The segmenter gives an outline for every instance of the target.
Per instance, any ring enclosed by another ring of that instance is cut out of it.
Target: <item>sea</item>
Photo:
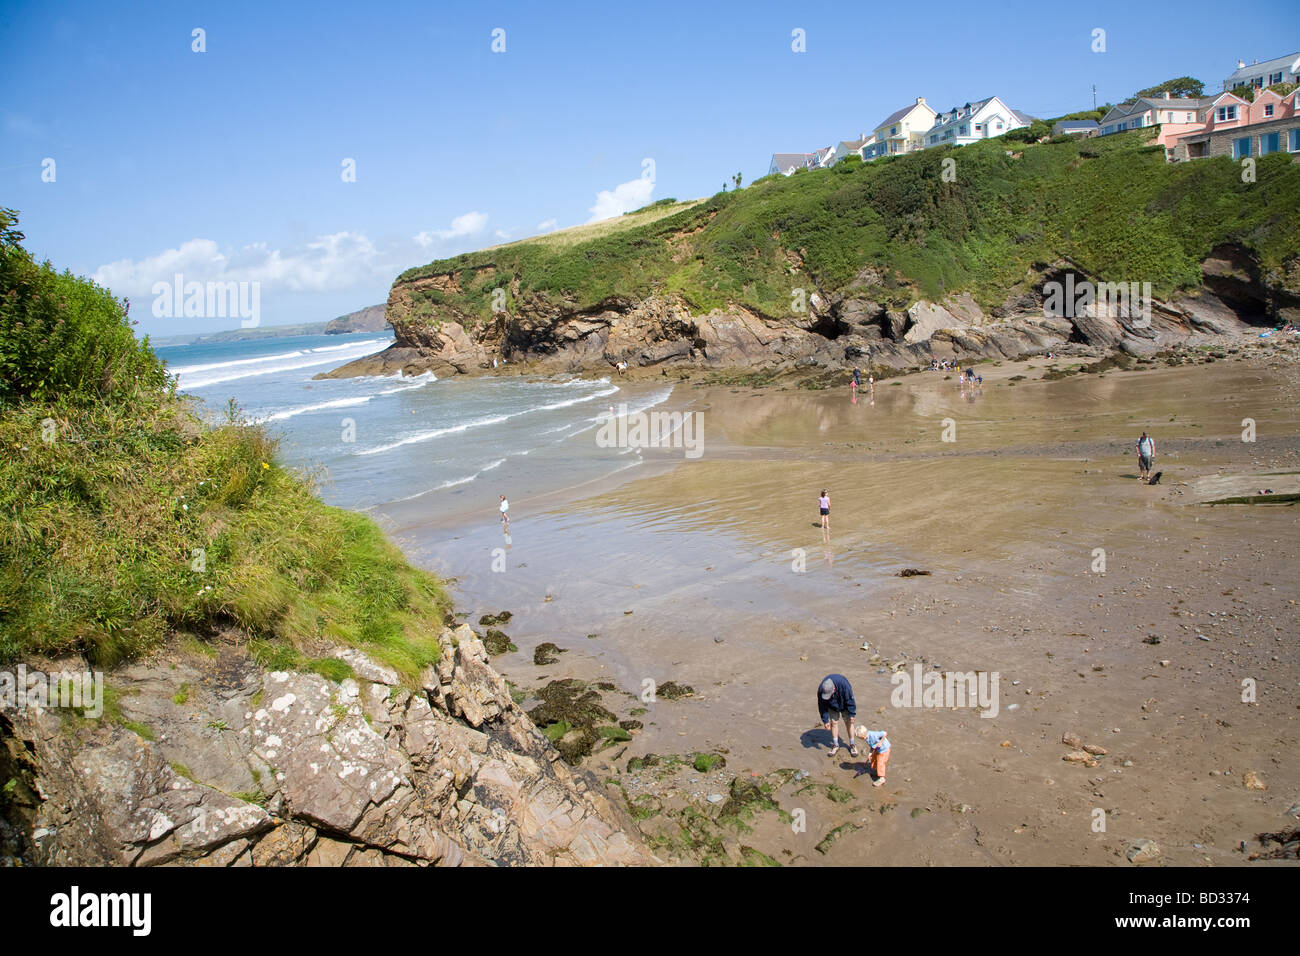
[[[643,411],[669,400],[673,386],[624,386],[608,378],[551,377],[396,375],[317,380],[313,376],[388,347],[392,337],[374,333],[307,335],[243,341],[160,346],[154,350],[177,378],[178,390],[199,399],[203,413],[215,423],[225,421],[233,401],[238,421],[263,425],[278,439],[280,462],[309,475],[326,504],[387,515],[400,510],[405,521],[482,511],[494,518],[500,494],[519,499],[588,484],[637,468],[643,462],[637,449],[599,447],[595,439],[601,417],[626,404],[628,412]]]

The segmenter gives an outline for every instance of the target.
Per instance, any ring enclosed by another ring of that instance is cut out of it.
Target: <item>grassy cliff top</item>
[[[136,342],[123,306],[95,284],[34,262],[23,247],[11,211],[0,209],[0,491],[0,661],[82,654],[100,668],[143,656],[180,631],[201,642],[218,631],[240,633],[263,664],[276,669],[315,669],[338,680],[349,666],[328,656],[331,645],[354,645],[416,682],[423,666],[435,660],[447,599],[437,578],[410,565],[370,519],[321,504],[306,479],[278,465],[275,446],[263,429],[242,423],[233,409],[225,422],[200,423],[146,342]]]
[[[793,288],[829,294],[849,287],[866,268],[875,272],[860,295],[896,308],[966,290],[987,308],[999,304],[1039,266],[1066,258],[1102,281],[1151,282],[1157,297],[1200,283],[1199,262],[1220,242],[1237,242],[1254,251],[1266,272],[1282,273],[1284,261],[1300,247],[1300,167],[1285,153],[1257,158],[1252,182],[1237,162],[1224,158],[1169,165],[1160,146],[1146,145],[1147,130],[1095,139],[1059,138],[1033,146],[1002,138],[958,148],[934,148],[864,164],[852,157],[829,169],[766,177],[739,192],[726,192],[692,203],[664,203],[618,219],[461,255],[407,271],[396,282],[410,300],[409,320],[434,322],[451,317],[470,325],[491,320],[492,290],[506,288],[510,312],[539,296],[578,310],[663,292],[681,295],[697,313],[736,304],[773,317],[789,313]]]

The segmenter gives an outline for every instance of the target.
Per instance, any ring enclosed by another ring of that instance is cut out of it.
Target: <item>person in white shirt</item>
[[[509,504],[506,497],[503,493],[500,497],[500,507],[499,505],[500,519],[504,528],[508,530],[509,524],[509,516],[508,514]]]
[[[1146,482],[1149,478],[1153,467],[1154,451],[1155,446],[1153,439],[1144,431],[1136,444],[1140,474],[1139,479]]]

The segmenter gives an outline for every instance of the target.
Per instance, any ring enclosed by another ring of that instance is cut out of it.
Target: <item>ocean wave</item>
[[[459,486],[473,481],[485,473],[498,467],[506,461],[503,457],[481,468],[473,474],[465,477],[447,480],[435,486],[405,497],[395,499],[393,503],[407,502],[437,491]]]
[[[365,404],[374,398],[422,388],[437,379],[430,373],[426,374],[430,377],[418,376],[420,380],[411,384],[385,389],[366,395],[346,397],[282,410],[257,416],[251,419],[247,424],[261,424],[289,419],[304,414],[336,408],[350,407]]]
[[[284,357],[292,359],[269,367],[257,367],[249,368],[245,366],[264,360],[239,360],[229,363],[217,363],[210,371],[216,373],[208,375],[199,374],[198,380],[192,381],[179,370],[174,370],[178,376],[179,387],[184,391],[196,389],[231,381],[306,368],[326,364],[341,363],[373,354],[375,345],[382,344],[383,340],[375,340],[371,342],[355,343],[348,346],[348,351],[342,351],[333,346],[328,354],[320,354],[319,350],[298,353],[296,357],[286,352]]]
[[[454,425],[414,433],[393,442],[373,448],[357,450],[354,454],[366,456],[385,453],[406,445],[421,443],[439,438],[449,434],[459,434],[474,428],[485,427],[497,424],[535,412],[555,410],[594,400],[618,392],[619,388],[615,387],[601,392],[556,402],[535,406],[515,412],[499,415],[483,417]]]

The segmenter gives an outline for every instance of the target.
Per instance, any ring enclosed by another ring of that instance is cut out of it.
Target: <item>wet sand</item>
[[[981,366],[983,387],[964,390],[944,372],[909,375],[861,391],[751,390],[679,385],[666,408],[703,414],[703,456],[688,461],[678,449],[646,450],[644,466],[610,480],[513,500],[510,541],[484,517],[404,515],[389,528],[412,559],[456,579],[454,595],[471,620],[506,608],[515,614],[506,630],[520,651],[495,658],[496,666],[521,689],[566,676],[610,681],[629,696],[605,695],[618,716],[646,707],[631,744],[598,751],[584,765],[620,783],[630,798],[653,792],[665,807],[709,807],[708,794],[726,794],[730,780],[791,768],[812,776],[776,787],[781,809],[807,814],[802,833],[774,812],[757,814],[751,832],[724,835],[786,864],[1122,864],[1132,841],[1152,838],[1162,849],[1158,863],[1226,866],[1245,862],[1239,842],[1296,824],[1285,812],[1300,799],[1297,550],[1300,508],[1282,505],[1204,506],[1204,500],[1260,490],[1300,492],[1300,347],[1247,349],[1214,363],[1038,380],[1045,369],[1078,362],[1037,360]],[[888,782],[874,789],[843,750],[833,761],[816,713],[815,687],[830,672],[844,673],[854,684],[860,721],[889,732],[893,747]],[[983,718],[976,709],[891,707],[890,671],[899,663],[928,670],[997,672],[998,716]],[[629,757],[725,750],[727,767],[709,774],[628,772]],[[1137,482],[1133,444],[1144,428],[1156,439],[1160,486]],[[1063,761],[1070,733],[1107,751],[1092,768]],[[646,681],[692,685],[694,697],[639,703]],[[533,665],[532,650],[546,640],[568,651],[550,667]],[[816,496],[824,486],[831,494],[831,534],[817,528]],[[642,823],[650,836],[670,834],[671,815],[659,812]],[[858,826],[821,851],[815,845],[846,821]],[[834,783],[849,795],[841,804],[810,784]],[[1244,678],[1256,681],[1256,703],[1242,703]],[[1268,789],[1247,789],[1245,773],[1258,773]],[[1246,418],[1254,420],[1256,442],[1241,440]],[[930,570],[930,576],[897,577],[907,567]]]

